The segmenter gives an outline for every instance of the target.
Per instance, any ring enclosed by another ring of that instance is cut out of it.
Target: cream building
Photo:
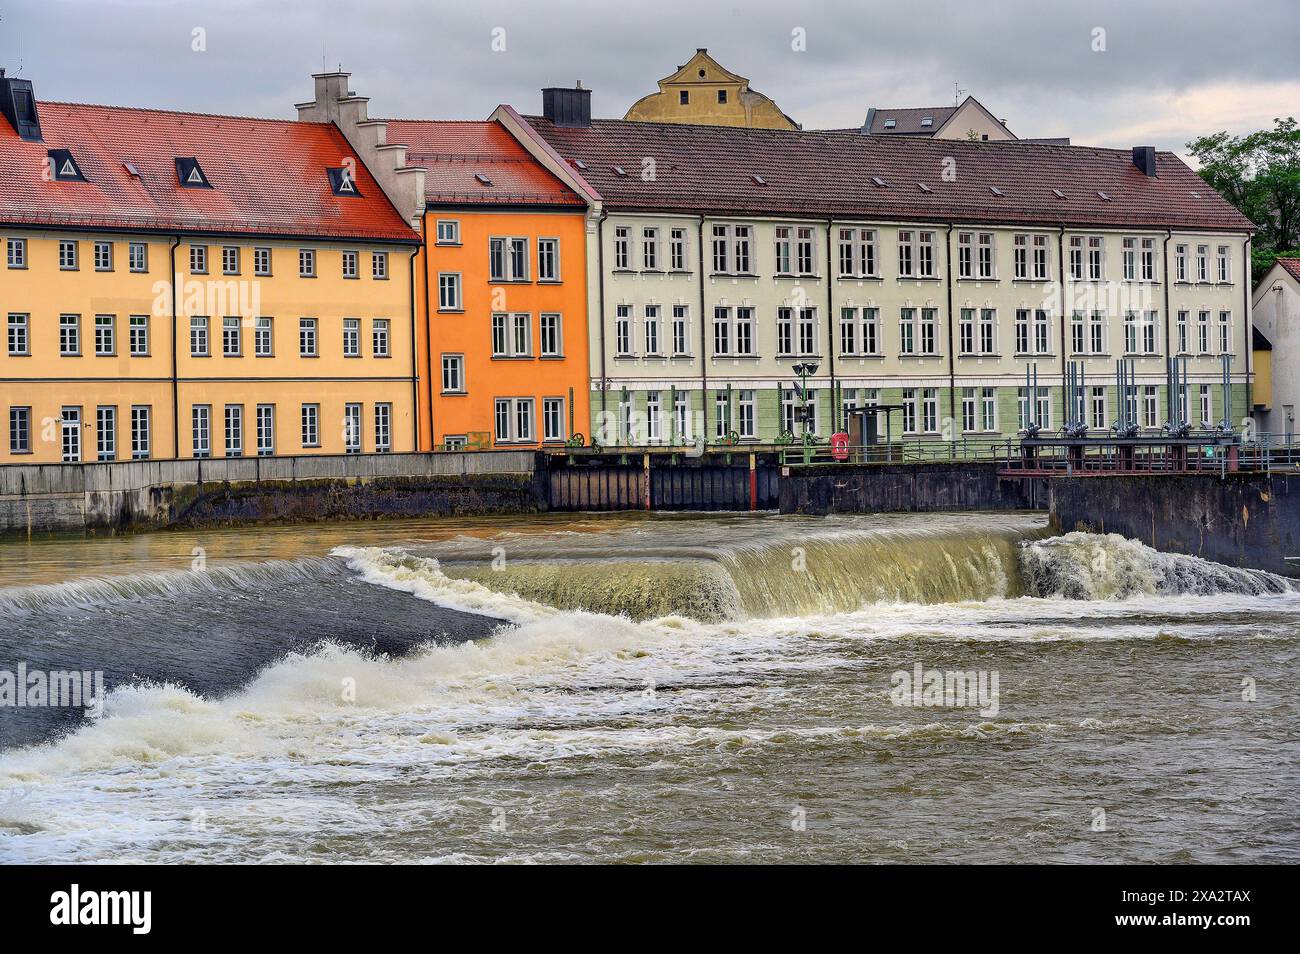
[[[682,123],[760,128],[795,129],[799,126],[768,97],[750,88],[748,79],[724,68],[711,57],[705,48],[699,48],[689,61],[668,76],[658,81],[658,91],[639,99],[627,112],[624,119],[630,121]]]
[[[1256,424],[1260,431],[1284,438],[1288,442],[1294,439],[1296,410],[1300,403],[1300,259],[1279,259],[1255,288],[1253,296],[1254,311],[1253,316],[1254,326],[1262,336],[1268,347],[1261,355],[1269,373],[1262,374],[1254,399]]]

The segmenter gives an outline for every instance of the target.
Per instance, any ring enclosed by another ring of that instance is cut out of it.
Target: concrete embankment
[[[850,464],[783,467],[780,482],[780,512],[805,514],[1006,510],[1044,509],[1048,498],[1041,479],[1000,477],[995,463],[937,462],[913,464]]]
[[[1300,565],[1287,562],[1287,557],[1300,555],[1300,473],[1243,474],[1222,475],[1150,475],[1060,478],[1050,480],[1050,510],[1053,523],[1060,531],[1084,530],[1120,534],[1165,552],[1188,554],[1230,566],[1253,568],[1291,576],[1300,576]]]
[[[439,515],[531,512],[546,509],[545,487],[538,474],[535,453],[528,451],[491,451],[467,453],[329,456],[0,466],[0,536],[266,522]]]

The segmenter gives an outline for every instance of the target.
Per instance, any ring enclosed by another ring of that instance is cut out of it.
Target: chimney
[[[1134,146],[1132,150],[1132,162],[1146,177],[1156,177],[1156,151],[1154,146]]]
[[[543,116],[558,126],[575,127],[589,127],[591,123],[590,90],[583,88],[580,81],[572,88],[543,88]]]
[[[43,141],[37,110],[33,87],[31,81],[7,77],[4,70],[0,68],[0,111],[23,140],[37,142]]]

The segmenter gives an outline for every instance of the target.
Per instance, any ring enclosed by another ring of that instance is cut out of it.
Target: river
[[[1300,592],[1282,578],[1159,553],[1118,536],[1049,535],[1040,514],[945,514],[810,518],[769,515],[685,516],[636,514],[320,525],[0,543],[0,672],[99,671],[106,691],[103,707],[0,706],[0,862],[1118,862],[1300,862]]]

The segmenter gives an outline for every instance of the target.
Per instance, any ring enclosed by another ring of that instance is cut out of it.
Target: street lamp
[[[800,378],[800,400],[802,407],[800,418],[802,425],[802,433],[806,445],[809,432],[808,415],[807,377],[817,374],[818,366],[815,362],[801,362],[793,365],[792,372]]]

